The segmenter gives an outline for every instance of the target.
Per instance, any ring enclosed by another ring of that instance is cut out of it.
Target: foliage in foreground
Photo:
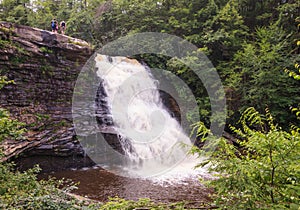
[[[217,140],[209,135],[209,131],[202,125],[198,126],[197,134],[207,140],[212,139],[207,147],[215,145],[217,150],[208,152],[211,156],[209,160],[201,164],[202,166],[208,164],[210,172],[217,172],[217,179],[211,180],[207,184],[215,189],[214,199],[217,205],[222,209],[300,209],[300,167],[299,163],[300,157],[300,129],[292,126],[289,132],[284,131],[275,125],[272,116],[267,110],[265,115],[261,115],[253,108],[248,108],[243,114],[239,122],[241,128],[230,128],[237,134],[240,147],[238,148],[233,145],[228,143],[226,139],[221,139]],[[202,153],[198,149],[197,152]]]
[[[81,209],[81,203],[73,198],[66,193],[75,187],[66,187],[63,189],[58,189],[58,186],[64,181],[57,181],[53,180],[45,181],[38,181],[36,177],[36,173],[40,170],[38,168],[34,168],[22,173],[18,172],[13,172],[10,164],[0,164],[0,209],[67,209]]]
[[[166,204],[159,203],[155,203],[149,199],[147,198],[140,199],[137,201],[127,200],[116,197],[117,198],[110,198],[110,201],[109,201],[102,206],[101,207],[100,209],[107,210],[120,209],[124,210],[141,209],[155,209],[160,210],[171,209],[180,210],[185,209],[184,206],[185,206],[184,203]]]

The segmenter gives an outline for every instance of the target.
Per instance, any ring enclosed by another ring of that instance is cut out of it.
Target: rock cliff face
[[[42,168],[46,168],[50,165],[54,170],[62,168],[87,165],[91,165],[92,161],[84,157],[84,152],[76,138],[72,125],[71,106],[73,89],[78,75],[82,67],[93,52],[89,44],[81,40],[39,29],[2,22],[0,25],[0,75],[5,75],[10,80],[14,80],[15,84],[6,85],[0,92],[0,107],[7,109],[11,112],[12,117],[17,119],[26,124],[27,132],[24,140],[16,142],[9,140],[3,144],[5,154],[7,159],[22,154],[22,164],[27,162],[25,157],[43,155],[43,162],[37,158],[28,160],[31,165],[35,163],[40,163]],[[58,161],[52,157],[62,157]],[[18,159],[14,159],[17,163],[21,163]]]
[[[84,41],[72,38],[67,36],[29,27],[0,22],[0,76],[6,75],[9,80],[14,80],[14,84],[6,85],[0,92],[0,107],[9,110],[12,117],[26,124],[27,131],[24,139],[19,141],[7,140],[2,145],[5,155],[5,159],[11,159],[15,161],[20,169],[26,169],[38,163],[44,171],[59,170],[69,168],[77,168],[94,165],[93,161],[86,157],[74,131],[72,115],[71,111],[74,86],[81,69],[93,52],[89,44]],[[100,127],[108,128],[113,124],[112,119],[108,113],[108,106],[104,99],[106,95],[101,84],[98,89],[95,101],[98,108],[94,113],[97,117],[97,122]],[[161,95],[164,103],[172,114],[180,121],[180,111],[175,100],[162,91]],[[102,133],[109,145],[119,152],[123,152],[118,139],[118,134],[112,132],[108,130]]]

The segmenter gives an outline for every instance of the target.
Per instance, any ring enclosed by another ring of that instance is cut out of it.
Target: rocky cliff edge
[[[25,139],[17,141],[9,140],[5,141],[2,145],[5,155],[5,159],[13,159],[18,164],[20,168],[26,168],[26,161],[31,165],[37,163],[49,169],[56,169],[76,167],[80,167],[93,164],[91,161],[84,157],[84,152],[76,138],[72,124],[71,107],[73,89],[78,75],[81,69],[87,60],[93,53],[91,46],[86,42],[82,40],[40,29],[4,22],[0,22],[0,76],[6,76],[10,80],[14,80],[15,84],[6,85],[0,92],[0,107],[9,110],[12,117],[26,124],[27,131],[25,135]],[[34,158],[26,159],[34,156]]]

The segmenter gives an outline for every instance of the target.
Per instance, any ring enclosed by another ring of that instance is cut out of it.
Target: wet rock
[[[164,104],[171,116],[175,118],[180,124],[181,120],[181,111],[179,106],[174,98],[170,95],[164,91],[160,90],[159,92],[160,94],[161,100],[162,98],[162,103]]]

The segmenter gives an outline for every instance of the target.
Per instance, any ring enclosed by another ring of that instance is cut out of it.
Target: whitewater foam
[[[199,161],[199,159],[188,154],[192,144],[190,140],[183,131],[179,123],[171,116],[162,103],[157,85],[157,81],[153,79],[147,68],[134,60],[123,57],[109,57],[98,54],[95,59],[97,70],[97,74],[103,81],[103,85],[108,97],[108,102],[113,119],[115,127],[121,137],[120,142],[125,153],[127,161],[121,166],[121,170],[130,176],[150,179],[157,183],[163,181],[170,182],[175,179],[178,180],[196,176],[200,174],[208,174],[204,168],[193,169]],[[110,166],[105,166],[109,170]]]

